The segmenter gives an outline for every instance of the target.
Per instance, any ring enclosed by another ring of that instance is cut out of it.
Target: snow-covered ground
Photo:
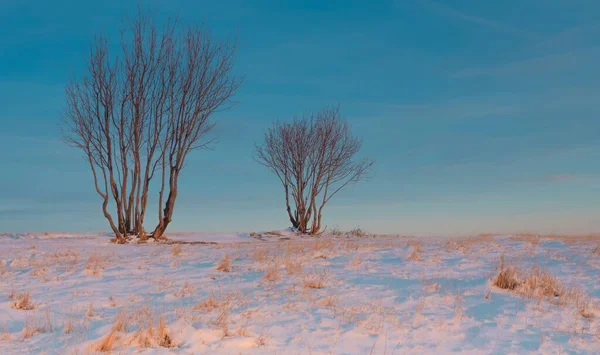
[[[467,239],[429,238],[324,236],[317,239],[284,234],[278,235],[177,234],[168,236],[173,240],[192,243],[111,245],[107,234],[54,235],[12,234],[0,236],[0,353],[88,354],[101,350],[111,350],[116,353],[243,354],[379,354],[464,353],[469,354],[548,353],[600,353],[600,251],[595,240],[563,240],[529,237],[479,237]],[[585,302],[560,304],[549,298],[529,298],[491,286],[504,253],[505,265],[517,266],[524,270],[537,266],[587,295]]]

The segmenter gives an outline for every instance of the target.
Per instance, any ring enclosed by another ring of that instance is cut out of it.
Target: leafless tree
[[[174,22],[169,22],[160,32],[152,21],[140,11],[139,15],[121,35],[122,60],[109,56],[108,39],[99,35],[91,47],[87,74],[80,81],[74,80],[66,86],[67,106],[62,135],[69,144],[82,150],[92,172],[95,188],[103,201],[103,213],[119,242],[125,242],[128,235],[136,235],[143,239],[162,237],[172,219],[178,191],[178,180],[190,151],[207,147],[212,141],[210,134],[214,125],[211,118],[215,112],[229,107],[231,98],[241,83],[241,79],[232,73],[235,46],[229,42],[216,42],[204,28],[192,27],[183,30]],[[146,233],[144,226],[151,183],[156,174],[160,176],[158,196],[158,222],[151,233]],[[110,211],[113,203],[115,209],[116,221]]]
[[[315,115],[296,118],[290,123],[275,122],[265,133],[264,142],[256,145],[256,160],[271,170],[277,176],[284,188],[286,208],[292,226],[303,233],[316,234],[322,229],[322,211],[326,204],[343,188],[364,179],[373,162],[368,159],[354,160],[361,147],[361,141],[351,134],[349,124],[340,116],[339,107],[323,109]]]

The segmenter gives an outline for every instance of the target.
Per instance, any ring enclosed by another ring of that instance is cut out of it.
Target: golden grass
[[[115,321],[112,328],[116,331],[123,332],[127,332],[129,329],[130,324],[130,320],[127,314],[124,310],[121,310],[117,315],[115,319]]]
[[[169,348],[175,347],[176,345],[166,325],[166,321],[164,316],[159,316],[158,323],[155,327],[155,316],[148,307],[143,307],[133,313],[133,317],[137,322],[137,328],[132,337],[128,340],[127,345],[137,344],[140,348],[152,348],[156,347]],[[114,327],[111,331],[117,332]]]
[[[235,332],[236,335],[242,337],[249,337],[250,335],[249,331],[244,327],[239,327]]]
[[[278,281],[280,277],[279,270],[278,266],[275,264],[271,264],[266,268],[264,276],[264,280],[271,282],[273,282]]]
[[[408,258],[409,260],[414,261],[421,261],[422,259],[422,251],[423,253],[422,244],[419,242],[414,242],[409,244],[412,246],[412,251]]]
[[[232,271],[232,267],[231,258],[229,254],[226,254],[219,262],[218,266],[217,267],[217,271],[227,272],[231,272]]]
[[[557,305],[570,305],[576,307],[582,312],[586,314],[591,306],[588,295],[578,287],[568,286],[562,281],[547,271],[535,266],[528,270],[522,270],[513,266],[506,266],[504,262],[504,256],[502,256],[499,273],[493,281],[493,285],[502,289],[508,290],[529,299],[533,298],[544,299],[544,298]]]
[[[95,312],[94,308],[93,303],[90,303],[88,306],[88,307],[85,314],[85,318],[88,319],[95,317]]]
[[[177,256],[181,255],[182,251],[182,247],[180,245],[176,244],[174,244],[171,249],[171,253],[173,256]]]
[[[304,288],[313,289],[319,289],[324,288],[326,284],[326,280],[328,277],[328,273],[325,271],[317,273],[312,273],[308,275],[304,278],[303,283]]]
[[[94,252],[89,257],[87,261],[85,266],[85,270],[88,275],[100,276],[105,267],[107,266],[109,257],[106,255],[101,255]]]
[[[22,333],[24,339],[27,339],[38,333],[47,333],[52,331],[54,327],[53,326],[49,310],[46,310],[43,315],[36,313],[32,313],[28,314],[25,318],[25,324]]]
[[[339,300],[339,297],[330,295],[331,296],[326,296],[326,297],[318,301],[317,300],[317,305],[329,308],[336,308]]]
[[[219,304],[216,299],[214,294],[212,292],[208,297],[208,298],[199,303],[192,308],[196,310],[211,311],[215,309],[219,306]]]
[[[24,310],[31,310],[35,309],[35,305],[32,301],[31,296],[29,292],[26,292],[22,293],[13,293],[8,297],[13,300],[11,306],[13,309]]]
[[[92,346],[94,351],[103,352],[111,352],[115,349],[117,341],[122,337],[115,329],[111,329],[109,333],[97,343]]]
[[[268,251],[263,245],[259,245],[259,246],[255,248],[252,257],[253,260],[260,263],[265,262],[269,255]]]
[[[493,284],[497,287],[503,289],[511,290],[515,290],[519,286],[519,282],[517,274],[517,270],[513,267],[506,267],[501,270],[494,280]]]
[[[0,336],[0,342],[7,342],[12,340],[12,335],[6,331],[6,330],[3,326],[2,329]]]
[[[70,316],[69,316],[63,325],[63,330],[64,334],[71,334],[73,330],[73,318]]]
[[[271,336],[270,333],[269,333],[262,331],[257,337],[255,340],[256,345],[259,347],[261,347],[267,345],[270,340]]]
[[[194,287],[187,282],[189,281],[185,281],[184,283],[178,291],[174,293],[174,296],[178,298],[183,298],[192,296],[194,293]]]

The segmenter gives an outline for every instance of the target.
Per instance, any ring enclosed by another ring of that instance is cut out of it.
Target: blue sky
[[[217,37],[237,36],[239,43],[235,70],[246,77],[233,109],[216,116],[219,142],[213,151],[195,153],[183,177],[172,230],[199,231],[248,231],[287,227],[281,188],[271,174],[252,160],[253,146],[271,122],[339,103],[354,132],[363,138],[363,155],[376,159],[371,180],[343,191],[326,208],[325,224],[346,229],[358,226],[373,232],[424,235],[457,235],[491,231],[505,232],[524,231],[584,233],[600,231],[600,41],[600,2],[593,0],[415,1],[153,1],[141,1],[162,19],[178,14],[183,23],[205,22]],[[92,188],[90,172],[78,152],[62,144],[58,126],[64,105],[64,86],[69,77],[83,74],[89,43],[95,33],[103,31],[116,41],[124,15],[134,15],[137,1],[34,1],[0,0],[0,231],[95,231],[108,229],[100,211],[101,201]]]

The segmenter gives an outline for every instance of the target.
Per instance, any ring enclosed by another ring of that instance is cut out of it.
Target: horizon
[[[193,152],[180,180],[179,198],[169,233],[203,231],[209,233],[266,231],[288,227],[282,188],[274,175],[253,160],[254,145],[275,120],[286,121],[337,104],[364,146],[358,156],[375,159],[371,178],[341,192],[325,208],[323,225],[349,230],[359,226],[370,233],[421,236],[465,236],[485,233],[594,234],[600,232],[599,212],[600,168],[592,164],[599,156],[600,47],[594,42],[600,32],[599,3],[567,1],[493,4],[464,0],[451,2],[420,0],[409,4],[394,0],[371,5],[356,1],[310,2],[306,4],[230,1],[218,3],[188,1],[143,3],[159,20],[178,15],[182,24],[204,23],[217,38],[236,37],[238,46],[233,70],[246,80],[234,98],[236,106],[215,116],[217,143],[212,151]],[[7,50],[0,52],[0,95],[3,99],[0,138],[2,173],[0,180],[0,232],[86,232],[110,230],[101,212],[101,201],[94,191],[91,172],[77,150],[62,143],[58,126],[65,106],[64,86],[70,78],[83,76],[92,36],[104,31],[112,46],[118,45],[121,22],[136,11],[137,1],[72,4],[64,0],[51,4],[36,0],[26,4],[15,1],[0,2],[0,42]]]

